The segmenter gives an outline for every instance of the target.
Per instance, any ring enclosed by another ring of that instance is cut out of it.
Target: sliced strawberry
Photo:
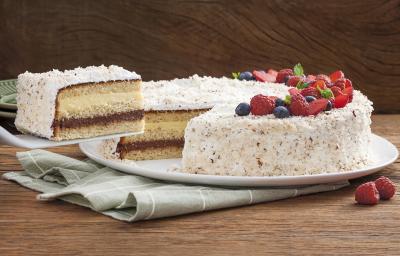
[[[349,96],[345,94],[341,94],[343,95],[337,95],[339,96],[335,97],[334,104],[335,108],[342,108],[346,106],[349,101]]]
[[[344,74],[341,70],[338,70],[334,72],[329,75],[330,78],[332,82],[335,82],[337,80],[345,77]]]
[[[292,87],[296,87],[298,83],[302,78],[303,77],[297,76],[289,76],[288,81],[286,83],[287,85]]]
[[[308,106],[308,114],[311,115],[316,115],[321,112],[325,110],[328,104],[328,100],[323,98],[312,101]]]
[[[295,95],[300,94],[300,92],[297,88],[293,87],[295,88],[290,88],[288,91],[290,95]]]
[[[330,88],[335,97],[339,95],[342,95],[343,94],[342,90],[338,87],[337,86],[333,86]]]
[[[263,71],[259,71],[255,70],[253,72],[253,76],[255,77],[257,81],[264,82],[275,82],[276,79],[277,78],[272,75]]]
[[[324,80],[318,80],[312,84],[312,87],[321,89],[322,90],[326,89],[326,87],[327,89],[326,84]]]
[[[346,87],[345,89],[344,87],[343,93],[347,95],[348,95],[349,101],[350,102],[352,102],[353,98],[353,87]]]
[[[275,78],[278,74],[278,71],[277,71],[273,69],[269,69],[268,68],[267,73],[273,75]]]
[[[345,79],[345,87],[352,87],[352,83],[351,80],[347,79]]]

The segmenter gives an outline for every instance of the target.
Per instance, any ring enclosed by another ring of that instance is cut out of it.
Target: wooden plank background
[[[12,78],[27,70],[35,72],[46,71],[53,68],[64,69],[90,65],[117,64],[142,74],[144,80],[168,79],[188,76],[195,73],[217,76],[228,75],[233,71],[274,67],[278,69],[301,62],[309,73],[326,73],[340,68],[350,77],[357,88],[361,89],[375,104],[376,113],[400,113],[400,23],[400,0],[357,0],[313,1],[301,0],[287,1],[283,0],[235,1],[222,0],[198,1],[149,1],[63,0],[53,1],[1,0],[0,5],[0,79]]]

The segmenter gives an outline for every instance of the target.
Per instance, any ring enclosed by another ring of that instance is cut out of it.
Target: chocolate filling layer
[[[116,151],[119,153],[134,150],[138,150],[152,148],[161,148],[170,146],[179,147],[183,147],[184,145],[184,140],[183,138],[181,139],[160,140],[145,141],[133,142],[132,143],[124,144],[118,143],[118,145]]]
[[[143,119],[144,115],[144,110],[134,110],[128,112],[118,113],[106,116],[98,116],[86,118],[76,118],[57,120],[53,121],[52,127],[65,128],[73,128],[92,125],[97,124],[106,124],[111,122],[120,121],[130,121],[139,120]]]

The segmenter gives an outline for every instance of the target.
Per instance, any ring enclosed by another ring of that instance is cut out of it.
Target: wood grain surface
[[[197,74],[218,76],[229,75],[233,71],[257,69],[290,67],[300,61],[308,73],[328,73],[340,68],[353,80],[355,87],[360,89],[375,103],[376,113],[400,113],[400,0],[352,0],[318,1],[296,0],[291,1],[277,0],[232,1],[224,0],[138,1],[118,0],[114,1],[100,0],[60,0],[56,1],[46,0],[31,1],[23,0],[1,0],[0,8],[0,79],[13,78],[24,71],[41,72],[55,68],[67,69],[79,66],[106,64],[116,64],[141,73],[144,80],[169,79]]]
[[[398,255],[400,250],[400,197],[372,207],[354,205],[354,191],[356,186],[362,182],[372,180],[381,175],[389,176],[399,187],[400,181],[400,160],[395,163],[377,174],[352,181],[352,185],[341,190],[245,207],[189,215],[165,219],[146,221],[130,224],[114,220],[85,208],[60,201],[41,202],[34,199],[37,193],[8,181],[0,180],[0,255],[203,255],[265,255],[269,253],[276,255]],[[400,115],[373,115],[373,133],[386,137],[400,149]],[[0,145],[0,173],[22,170],[17,162],[15,152],[23,150]],[[76,145],[51,149],[51,151],[80,159],[84,157]]]

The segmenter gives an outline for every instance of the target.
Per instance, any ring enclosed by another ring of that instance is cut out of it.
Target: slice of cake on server
[[[103,65],[97,67],[93,66],[63,71],[55,70],[44,73],[34,73],[26,72],[18,76],[17,89],[17,105],[18,109],[15,124],[19,131],[57,141],[100,136],[104,135],[128,132],[141,132],[144,128],[144,119],[143,98],[141,92],[141,76],[135,73],[114,65],[107,67]]]

